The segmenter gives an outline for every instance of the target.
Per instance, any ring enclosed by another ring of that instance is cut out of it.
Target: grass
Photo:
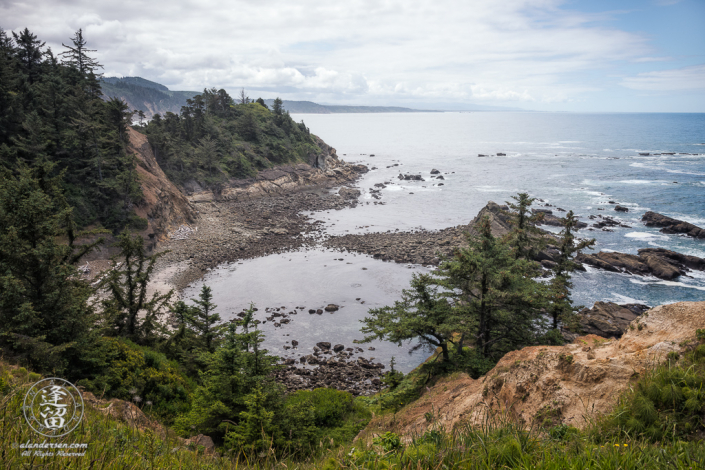
[[[513,420],[509,414],[488,414],[480,427],[460,427],[450,431],[437,427],[435,414],[428,413],[429,431],[405,441],[392,432],[378,436],[370,443],[359,441],[327,450],[323,444],[306,459],[283,458],[269,452],[238,460],[226,456],[206,455],[203,449],[186,448],[178,439],[136,429],[88,407],[80,427],[70,435],[52,442],[89,444],[84,457],[26,457],[15,444],[27,442],[43,442],[27,426],[21,413],[21,403],[26,387],[38,377],[22,369],[0,371],[0,461],[2,468],[150,469],[155,468],[208,469],[343,469],[398,470],[441,469],[507,469],[538,470],[579,469],[584,470],[705,469],[705,446],[702,439],[705,431],[705,394],[700,393],[705,387],[705,338],[701,338],[681,357],[669,356],[668,360],[645,375],[621,397],[614,411],[608,415],[591,419],[589,426],[583,430],[545,420],[543,424],[529,429]],[[414,394],[419,386],[410,379],[392,402]],[[366,400],[377,413],[383,411],[382,396]],[[658,433],[648,430],[656,424],[662,424]],[[397,409],[393,405],[386,411],[392,413]],[[651,415],[650,406],[655,409],[656,415]]]

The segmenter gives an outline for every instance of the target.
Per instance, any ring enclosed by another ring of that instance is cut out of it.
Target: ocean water
[[[574,212],[587,223],[589,215],[609,215],[632,228],[612,227],[613,232],[580,230],[579,236],[596,239],[595,250],[611,250],[635,254],[639,248],[661,247],[705,258],[705,241],[674,235],[665,235],[639,222],[648,209],[705,227],[705,114],[588,114],[475,112],[471,113],[360,114],[294,115],[295,120],[303,119],[312,132],[336,148],[339,156],[347,161],[375,166],[359,183],[363,203],[356,208],[309,214],[322,222],[330,235],[394,230],[437,229],[469,222],[489,200],[502,203],[518,192],[526,192],[553,205]],[[362,256],[322,251],[279,255],[222,267],[207,276],[205,282],[213,286],[215,300],[226,318],[252,300],[259,306],[319,307],[332,302],[345,307],[329,317],[298,313],[285,329],[263,324],[269,349],[283,355],[306,352],[318,341],[340,342],[347,345],[363,336],[357,330],[368,308],[391,304],[407,284],[412,272],[426,268],[387,263]],[[654,305],[679,301],[705,300],[705,275],[700,273],[670,281],[590,270],[574,275],[573,301],[590,307],[595,301],[638,302]],[[424,351],[407,354],[412,345],[373,344],[375,351],[364,352],[386,362],[395,354],[402,370],[409,370],[427,357]],[[383,205],[375,205],[369,190],[375,183],[394,182],[381,191]],[[427,181],[400,181],[398,173],[421,174]],[[287,351],[282,348],[291,338],[300,341],[299,351]],[[445,179],[440,181],[429,179],[431,169],[438,169]],[[629,208],[629,213],[616,213],[611,200]],[[201,285],[197,282],[186,294],[194,295]]]

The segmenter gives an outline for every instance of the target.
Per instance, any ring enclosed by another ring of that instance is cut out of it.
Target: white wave
[[[618,183],[629,184],[641,185],[642,184],[648,184],[662,182],[658,180],[638,180],[634,179],[636,180],[622,180],[618,181]]]
[[[501,188],[494,186],[474,186],[475,189],[482,192],[510,192],[509,190]]]
[[[664,172],[675,174],[679,174],[701,176],[705,176],[705,173],[701,172],[687,171],[684,170],[670,169],[660,165],[649,165],[641,163],[636,162],[629,165],[633,167]]]
[[[634,239],[646,241],[659,240],[668,240],[669,238],[665,235],[655,233],[645,232],[630,232],[624,235],[624,236],[628,238],[632,238]]]
[[[636,299],[626,296],[614,292],[610,292],[613,296],[614,301],[622,303],[630,303],[647,304],[647,302],[643,300]]]
[[[663,285],[670,287],[681,287],[705,291],[705,286],[689,285],[681,282],[661,280],[649,282],[642,281],[635,279],[630,279],[630,283],[641,285],[652,285],[656,284]]]

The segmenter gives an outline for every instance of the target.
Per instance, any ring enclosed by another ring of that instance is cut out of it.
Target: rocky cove
[[[327,386],[351,391],[354,395],[374,393],[381,386],[380,378],[391,355],[405,355],[409,348],[390,348],[388,344],[362,345],[357,323],[368,308],[391,303],[407,284],[411,271],[432,267],[464,241],[465,235],[482,216],[489,215],[495,235],[503,235],[510,229],[503,207],[490,201],[469,223],[436,230],[387,231],[361,234],[329,235],[316,215],[354,208],[360,204],[383,204],[379,183],[369,189],[370,201],[361,196],[366,191],[353,187],[369,166],[348,164],[339,159],[333,149],[320,142],[324,152],[308,164],[282,166],[260,172],[256,179],[234,181],[215,192],[190,183],[181,192],[162,177],[148,145],[135,134],[132,147],[141,159],[149,204],[141,209],[151,222],[145,235],[155,250],[166,252],[158,263],[153,288],[164,291],[173,288],[185,297],[193,297],[198,282],[215,282],[235,269],[246,279],[254,277],[257,269],[274,273],[293,260],[286,276],[307,278],[328,294],[319,298],[309,292],[304,299],[296,289],[279,287],[287,281],[273,274],[262,282],[274,290],[261,290],[257,318],[270,341],[274,353],[282,357],[285,367],[277,376],[290,390]],[[581,261],[596,268],[645,276],[666,273],[668,280],[703,268],[703,260],[664,250],[647,249],[637,256],[615,252],[588,254]],[[645,306],[625,309],[610,303],[582,312],[584,330],[607,337],[618,337]],[[665,230],[697,237],[701,233],[677,220],[650,215],[647,223],[661,223]],[[581,221],[581,229],[609,231],[626,225],[618,217],[597,215],[591,225]],[[566,212],[542,200],[533,210],[544,213],[544,225],[558,227],[560,218],[552,212]],[[231,319],[247,306],[245,302],[219,302],[223,320]],[[547,269],[552,264],[556,250],[550,245],[537,258]],[[377,283],[385,286],[386,291],[361,295],[355,289]],[[423,350],[412,359],[406,358],[407,371],[425,359]],[[401,174],[398,181],[425,181],[421,175]],[[344,280],[338,290],[325,283],[336,277]],[[258,288],[245,283],[237,287],[246,292],[256,292]],[[282,292],[286,299],[274,302],[272,292]],[[330,312],[323,308],[331,302],[341,307]],[[320,262],[316,271],[304,266],[308,262]],[[431,172],[431,179],[443,179],[437,170]],[[625,208],[615,203],[614,211],[621,214]],[[259,268],[247,268],[249,263],[262,263]],[[319,343],[331,343],[328,348],[320,347]]]

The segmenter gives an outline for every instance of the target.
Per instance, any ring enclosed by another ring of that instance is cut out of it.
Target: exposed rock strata
[[[637,319],[619,340],[609,340],[591,335],[579,338],[575,343],[564,346],[543,346],[529,347],[506,354],[487,375],[476,380],[464,374],[447,377],[428,387],[420,398],[391,417],[381,416],[374,419],[360,435],[360,439],[371,439],[373,435],[387,431],[397,432],[408,440],[414,435],[421,435],[431,426],[448,430],[467,424],[476,426],[484,423],[487,411],[503,411],[527,427],[563,423],[581,428],[590,421],[584,418],[611,411],[621,393],[628,388],[638,374],[642,374],[672,351],[680,351],[695,343],[695,331],[705,327],[705,302],[681,302],[653,308]],[[436,417],[431,424],[426,418],[430,412]]]
[[[128,127],[129,142],[128,150],[137,157],[137,169],[144,198],[143,202],[135,206],[135,212],[140,216],[147,219],[149,224],[145,233],[154,233],[160,239],[164,239],[167,232],[183,224],[189,224],[195,222],[196,212],[193,206],[182,193],[166,176],[157,162],[146,136]]]
[[[705,230],[690,223],[682,221],[650,211],[648,211],[643,215],[642,220],[647,227],[662,227],[661,232],[667,234],[684,234],[691,237],[701,239],[705,239]]]
[[[648,248],[638,250],[638,255],[615,252],[602,252],[590,254],[582,253],[576,257],[576,261],[601,269],[614,272],[620,272],[638,275],[652,275],[661,279],[670,280],[685,274],[691,269],[702,271],[705,270],[705,259],[687,255],[660,248]]]

